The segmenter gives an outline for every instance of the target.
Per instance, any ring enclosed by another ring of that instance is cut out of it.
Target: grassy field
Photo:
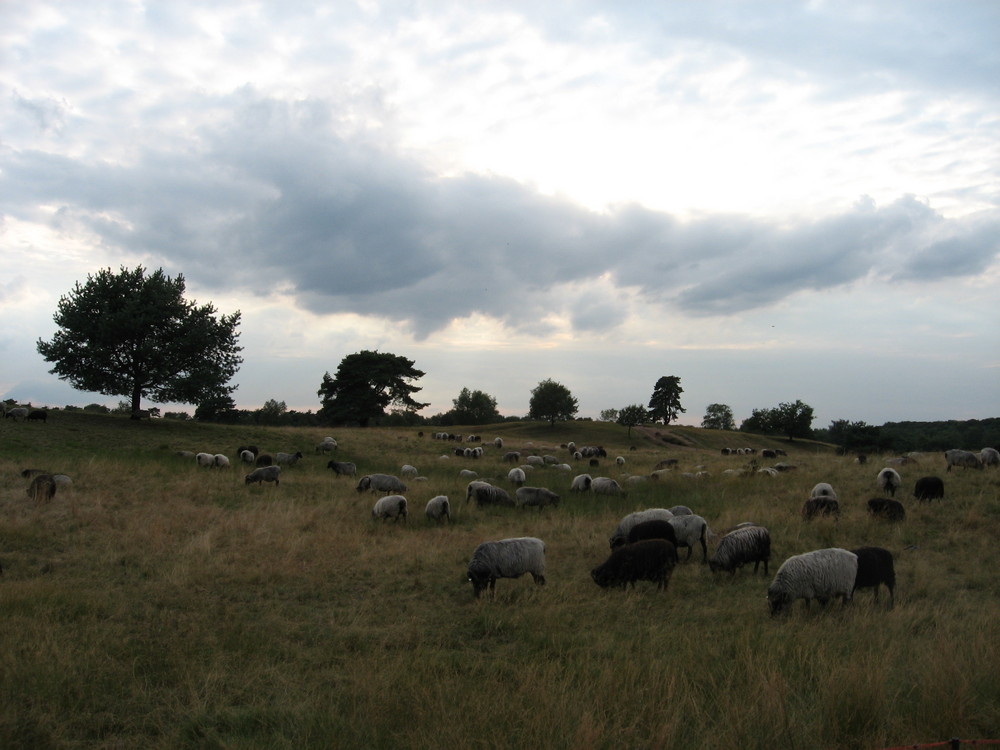
[[[819,445],[684,428],[631,433],[618,426],[588,422],[548,425],[510,423],[475,429],[487,440],[502,435],[508,449],[567,457],[563,443],[600,444],[626,459],[625,473],[648,474],[661,458],[679,459],[677,474],[630,487],[626,498],[583,496],[566,491],[575,472],[620,476],[614,464],[537,469],[528,482],[561,492],[561,506],[542,510],[465,507],[463,467],[507,487],[500,452],[488,445],[483,459],[443,458],[455,447],[409,429],[311,430],[219,426],[57,411],[46,424],[0,422],[0,690],[0,748],[853,748],[877,748],[949,738],[1000,738],[1000,488],[997,471],[944,471],[944,459],[933,453],[902,469],[907,520],[898,526],[872,521],[864,510],[882,460],[862,466]],[[630,592],[599,590],[588,571],[608,556],[608,538],[621,517],[635,509],[688,504],[719,532],[747,519],[768,526],[774,543],[770,574],[712,574],[697,555],[675,571],[666,594],[643,582]],[[787,556],[822,547],[885,546],[895,554],[898,583],[894,610],[862,591],[851,606],[805,609],[800,601],[785,617],[769,618],[764,595],[771,576]],[[547,543],[547,585],[535,587],[530,578],[498,581],[496,598],[475,599],[464,575],[469,556],[481,540],[536,535]],[[410,483],[408,523],[375,523],[369,514],[377,495],[356,493],[353,480],[334,476],[312,449],[328,433],[339,440],[338,459],[357,462],[360,474],[416,466],[427,479]],[[280,486],[245,486],[235,447],[242,443],[306,454],[300,465],[284,470]],[[796,470],[774,478],[725,476],[747,459],[720,456],[721,446],[785,447]],[[842,518],[801,521],[800,505],[818,481],[831,482],[841,499]],[[74,484],[40,506],[27,496],[24,467],[71,475]],[[921,506],[910,497],[914,479],[930,473],[945,478],[946,500]],[[423,518],[424,503],[438,493],[452,498],[454,523],[438,527]],[[202,469],[175,454],[182,450],[226,453],[235,463],[231,470]],[[679,475],[698,467],[710,473],[699,480]]]

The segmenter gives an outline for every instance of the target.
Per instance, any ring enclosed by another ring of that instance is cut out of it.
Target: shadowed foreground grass
[[[561,492],[560,507],[538,511],[465,507],[460,469],[469,468],[505,487],[506,465],[492,446],[479,461],[444,456],[455,448],[412,431],[252,429],[159,422],[138,424],[103,416],[55,413],[48,424],[0,424],[0,633],[0,748],[384,748],[499,747],[873,748],[961,737],[1000,737],[998,488],[996,472],[943,472],[943,459],[931,454],[902,469],[907,520],[896,527],[875,522],[863,510],[881,464],[862,466],[819,447],[683,429],[687,447],[589,424],[479,428],[484,437],[506,434],[507,447],[568,457],[563,441],[599,442],[626,459],[626,472],[647,475],[660,458],[678,458],[677,475],[632,486],[624,499],[574,495],[566,490],[575,472],[619,476],[613,464],[536,469],[528,482]],[[628,592],[600,590],[588,571],[607,556],[607,539],[620,517],[634,509],[689,504],[718,532],[747,519],[767,525],[775,543],[770,574],[711,575],[697,553],[676,570],[665,595],[646,583]],[[771,577],[784,558],[811,548],[882,545],[896,554],[897,598],[892,611],[863,591],[848,608],[796,605],[786,617],[769,618],[764,596]],[[547,542],[547,585],[537,588],[529,578],[498,581],[496,599],[474,600],[464,572],[471,550],[482,540],[529,534]],[[334,477],[311,447],[327,433],[338,437],[338,459],[356,461],[362,473],[415,465],[427,479],[410,483],[408,523],[373,523],[369,512],[377,496],[355,492],[353,480]],[[303,450],[301,465],[284,470],[281,486],[244,486],[242,469],[201,470],[175,450],[224,452],[234,459],[237,444],[252,441],[269,451]],[[774,478],[725,476],[747,460],[719,456],[718,446],[782,444],[798,470]],[[35,506],[18,472],[29,465],[71,475],[75,483],[49,503]],[[817,481],[829,481],[840,495],[842,518],[801,522],[799,507]],[[946,501],[922,506],[906,496],[918,475],[945,477]],[[425,501],[441,492],[451,498],[456,517],[450,526],[431,526],[422,515]],[[699,480],[678,476],[700,465],[711,474]]]

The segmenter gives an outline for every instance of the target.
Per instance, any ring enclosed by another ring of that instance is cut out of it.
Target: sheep
[[[49,502],[55,495],[57,486],[53,475],[46,473],[35,475],[26,491],[27,495],[37,503]]]
[[[839,519],[840,510],[838,501],[834,498],[825,496],[820,496],[816,497],[811,497],[804,502],[801,511],[803,520],[811,520],[815,515],[832,516]]]
[[[327,453],[337,449],[338,445],[336,440],[331,437],[325,437],[315,448],[315,453]]]
[[[463,469],[459,471],[459,478],[467,480],[472,480],[478,478],[478,472],[468,469]]]
[[[591,487],[592,491],[596,494],[615,495],[620,495],[624,494],[620,485],[616,480],[606,477],[597,477],[592,480]]]
[[[676,539],[674,543],[678,547],[688,547],[687,561],[691,559],[695,543],[700,544],[703,552],[703,563],[707,562],[707,550],[706,537],[708,533],[708,525],[703,517],[692,514],[675,515],[668,519],[668,523],[674,528]]]
[[[991,447],[986,447],[980,450],[979,458],[982,466],[1000,466],[1000,451]]]
[[[921,501],[930,501],[934,499],[944,499],[944,484],[941,478],[934,476],[925,476],[916,481],[914,489],[914,497]]]
[[[535,455],[530,455],[525,458],[525,463],[532,466],[545,466],[545,461],[543,457]]]
[[[526,480],[526,476],[524,470],[518,467],[510,469],[507,476],[508,480],[513,484],[519,487],[523,485]]]
[[[274,462],[279,465],[294,466],[299,460],[303,458],[303,454],[299,451],[293,453],[277,452],[274,457]]]
[[[195,459],[198,465],[204,467],[211,467],[215,465],[215,458],[214,454],[200,452],[196,454]]]
[[[327,468],[333,471],[338,476],[348,476],[355,477],[357,469],[355,462],[342,462],[331,460],[327,464]]]
[[[251,451],[247,449],[244,449],[239,452],[241,462],[248,465],[254,463],[256,459],[255,454]]]
[[[419,474],[418,470],[413,466],[408,464],[404,464],[401,468],[401,472],[400,473],[401,477],[408,479],[412,479],[416,478]]]
[[[397,522],[401,519],[405,521],[408,515],[407,503],[406,498],[401,495],[388,495],[380,498],[374,505],[371,512],[373,519],[380,519],[384,521],[391,518]]]
[[[653,508],[640,511],[634,512],[627,515],[621,520],[609,540],[609,544],[611,548],[619,546],[625,542],[631,529],[640,523],[653,520],[668,520],[674,516],[669,510],[661,508]]]
[[[947,466],[946,471],[950,471],[953,466],[960,466],[966,468],[974,468],[979,469],[983,468],[983,463],[979,455],[969,451],[956,449],[952,449],[945,452],[944,454]]]
[[[669,509],[671,513],[675,516],[688,515],[694,515],[692,510],[688,507],[683,505],[676,505]]]
[[[484,542],[477,546],[472,555],[467,570],[467,578],[472,584],[475,597],[479,598],[483,590],[489,588],[491,594],[495,594],[495,583],[498,578],[517,578],[529,572],[537,585],[545,585],[545,543],[536,537],[518,537]]]
[[[831,485],[825,482],[820,482],[814,486],[810,493],[810,498],[827,497],[837,501],[837,496]]]
[[[476,480],[468,483],[465,504],[474,499],[478,506],[489,505],[500,505],[513,507],[516,504],[507,491],[483,481]]]
[[[672,524],[666,519],[655,519],[638,523],[629,530],[627,537],[616,539],[615,548],[647,539],[663,539],[672,543],[676,549],[677,544],[676,533]],[[675,558],[674,563],[679,561]]]
[[[871,498],[867,502],[868,513],[875,518],[880,518],[895,522],[905,520],[905,511],[904,507],[900,502],[893,499],[880,497],[878,498]]]
[[[430,499],[426,505],[425,510],[425,514],[429,520],[440,522],[443,521],[450,521],[450,505],[448,497],[443,495],[439,495]]]
[[[768,588],[767,599],[772,617],[778,614],[798,599],[805,599],[807,609],[812,599],[817,599],[824,607],[830,599],[840,596],[845,604],[852,599],[858,568],[858,555],[840,547],[816,550],[788,558],[780,567]]]
[[[15,407],[7,411],[4,418],[9,418],[17,422],[19,418],[23,421],[26,421],[30,411],[24,407]]]
[[[241,455],[241,459],[244,451],[247,451],[251,453],[254,459],[246,463],[253,463],[259,453],[259,448],[255,445],[242,445],[237,448],[237,454]]]
[[[621,456],[617,456],[615,459],[615,463],[619,468],[624,467],[625,463],[625,458]]]
[[[577,492],[590,491],[592,484],[592,477],[588,474],[581,474],[576,476],[575,476],[571,483],[570,491]]]
[[[591,576],[595,583],[603,588],[620,585],[624,590],[630,585],[634,588],[636,580],[643,580],[655,582],[658,590],[666,590],[677,558],[676,549],[672,543],[663,539],[646,539],[615,548],[606,561],[591,571]]]
[[[526,487],[522,486],[517,489],[515,493],[515,502],[517,506],[522,507],[528,506],[541,508],[547,505],[559,506],[560,496],[546,488],[536,487]]]
[[[230,468],[230,461],[228,457],[223,454],[214,454],[213,458],[214,462],[214,466],[218,468]]]
[[[264,453],[258,455],[255,461],[255,466],[261,467],[270,466],[274,464],[274,458],[269,454]]]
[[[897,471],[889,467],[885,467],[877,474],[877,482],[879,487],[888,495],[893,496],[896,490],[901,486],[902,482],[900,475]]]
[[[271,465],[254,468],[254,470],[245,476],[245,484],[261,483],[265,481],[270,482],[274,482],[276,486],[280,484],[279,479],[281,470],[281,466]]]
[[[497,437],[493,439],[493,444],[496,449],[502,449],[503,447],[503,440],[501,437]]]
[[[735,575],[735,570],[750,562],[754,563],[754,574],[762,561],[764,568],[764,574],[767,575],[770,555],[770,536],[768,530],[761,526],[741,526],[722,537],[717,548],[709,560],[709,564],[711,572],[727,571]]]
[[[504,454],[503,461],[510,463],[519,463],[521,456],[520,452],[516,451],[511,451]]]
[[[47,412],[43,410],[36,409],[31,411],[27,414],[26,421],[40,421],[44,423],[47,422]]]
[[[852,592],[864,588],[875,588],[874,601],[878,601],[880,584],[885,584],[889,592],[890,598],[889,610],[894,607],[894,597],[895,575],[893,557],[889,551],[880,547],[862,547],[851,551],[857,556],[857,570]]]
[[[398,477],[391,475],[377,473],[364,476],[360,479],[356,488],[357,492],[363,492],[367,490],[400,494],[406,491],[406,486]]]
[[[32,468],[25,468],[19,474],[24,478],[29,478],[41,474],[45,474],[52,473],[47,470]]]

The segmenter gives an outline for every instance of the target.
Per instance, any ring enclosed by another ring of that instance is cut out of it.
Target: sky
[[[503,415],[525,416],[533,387],[551,377],[577,397],[581,417],[648,401],[661,375],[681,378],[682,424],[699,424],[709,403],[728,404],[738,423],[758,409],[800,399],[814,408],[814,428],[842,419],[872,423],[1000,417],[1000,4],[992,0],[605,2],[384,2],[36,0],[0,7],[0,397],[50,406],[118,403],[119,397],[79,392],[50,372],[35,344],[52,338],[57,301],[101,268],[143,267],[184,275],[189,299],[242,315],[236,404],[254,410],[270,398],[302,411],[319,409],[318,387],[348,354],[372,349],[413,359],[425,417],[450,410],[463,387],[491,394]]]

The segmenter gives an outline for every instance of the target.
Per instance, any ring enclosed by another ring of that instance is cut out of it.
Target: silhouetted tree
[[[628,435],[630,438],[632,427],[644,424],[649,419],[649,413],[644,407],[638,404],[632,404],[619,410],[616,422],[628,428]]]
[[[404,411],[416,412],[429,404],[414,401],[412,395],[422,389],[407,382],[422,377],[425,373],[414,368],[413,361],[398,355],[365,350],[345,357],[340,363],[335,378],[327,372],[317,393],[322,405],[318,415],[321,422],[328,424],[356,423],[365,428],[373,419],[378,420],[385,416],[385,409],[392,405]]]
[[[681,413],[687,412],[681,405],[679,396],[683,393],[678,376],[662,376],[655,384],[654,390],[648,405],[650,419],[654,422],[662,420],[664,424],[668,425]]]
[[[532,395],[529,404],[529,419],[549,421],[552,426],[559,420],[570,420],[574,418],[577,412],[578,404],[577,400],[565,386],[550,379],[546,379],[538,384],[532,391]]]
[[[732,410],[728,405],[715,403],[710,405],[706,408],[706,412],[701,424],[701,428],[720,430],[735,430],[735,422]]]
[[[467,388],[463,388],[457,398],[453,400],[454,407],[451,411],[452,424],[473,425],[482,425],[500,421],[500,415],[497,409],[496,399],[480,390],[471,391]]]

